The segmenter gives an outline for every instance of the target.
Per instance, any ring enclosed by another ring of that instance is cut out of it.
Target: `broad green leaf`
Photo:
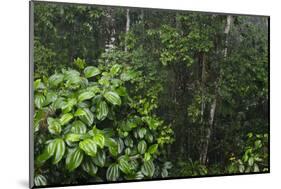
[[[133,169],[130,163],[129,162],[129,158],[128,158],[125,156],[124,156],[118,159],[119,170],[120,169],[123,173],[127,174],[131,174],[133,170]]]
[[[104,120],[106,117],[108,113],[108,107],[106,102],[104,101],[100,101],[102,102],[98,103],[97,110],[97,114],[96,116],[98,120]]]
[[[67,114],[64,114],[61,116],[60,121],[61,125],[64,125],[68,123],[73,117],[74,116],[70,113],[65,113]]]
[[[128,175],[125,176],[126,180],[141,180],[145,177],[144,176],[141,171],[139,171],[132,174]]]
[[[121,154],[124,148],[124,143],[122,139],[120,137],[117,141],[118,147],[118,154]]]
[[[53,74],[53,75],[49,77],[48,81],[49,81],[50,86],[55,87],[56,87],[61,83],[62,83],[64,79],[64,75],[62,74]]]
[[[158,144],[154,144],[152,145],[148,148],[148,152],[151,154],[153,154],[157,151],[158,147]]]
[[[57,164],[62,158],[65,153],[65,144],[63,140],[61,139],[55,139],[54,142],[54,153],[53,164]]]
[[[145,140],[149,143],[153,143],[153,135],[149,133],[148,132],[145,136]]]
[[[98,167],[89,159],[88,159],[82,163],[82,169],[88,173],[88,174],[92,176],[96,176],[97,170],[98,172]]]
[[[99,133],[100,134],[95,134],[93,137],[93,141],[99,146],[100,146],[101,149],[102,147],[102,150],[105,144],[105,138],[103,134]]]
[[[60,121],[57,120],[53,118],[49,117],[48,119],[47,117],[48,129],[51,134],[60,134],[61,132],[61,126]]]
[[[109,153],[110,151],[111,155],[116,156],[118,155],[118,144],[114,139],[110,138],[105,138],[105,147],[106,145],[109,149]]]
[[[56,93],[52,91],[50,91],[46,94],[46,98],[44,102],[44,106],[49,105],[49,104],[54,102],[55,100],[56,102],[57,97],[58,97]]]
[[[64,81],[65,79],[68,83],[75,84],[76,84],[80,82],[80,73],[78,71],[74,70],[68,70],[64,72]]]
[[[106,155],[104,150],[100,150],[97,154],[96,157],[93,157],[93,161],[96,165],[100,167],[104,167],[106,159]]]
[[[96,142],[91,139],[86,139],[84,140],[79,143],[79,147],[88,155],[94,157],[96,156],[97,150],[97,146]]]
[[[94,116],[92,112],[87,108],[83,108],[84,113],[82,113],[84,114],[78,117],[83,121],[83,122],[89,126],[90,126],[92,125],[94,120]]]
[[[89,66],[85,68],[84,71],[85,77],[88,78],[93,77],[100,74],[100,70],[96,67],[92,66]]]
[[[110,80],[109,82],[110,78],[108,77],[102,76],[98,81],[98,83],[104,87],[109,87],[110,85]]]
[[[78,167],[79,167],[83,160],[84,156],[83,151],[79,148],[78,147],[69,151],[66,159],[66,166],[69,171],[73,171],[74,170]]]
[[[85,100],[88,100],[94,97],[95,95],[96,94],[90,91],[88,91],[81,93],[78,97],[78,102],[81,102]]]
[[[101,90],[98,85],[95,85],[87,87],[87,91],[90,91],[96,94],[99,93],[100,93]]]
[[[153,161],[151,160],[147,161],[145,161],[142,166],[141,169],[142,173],[146,176],[148,177],[152,177],[153,176],[155,171],[155,167]]]
[[[86,126],[82,121],[78,120],[76,121],[75,121],[72,123],[71,132],[77,134],[85,134],[87,132],[87,128]]]
[[[78,108],[74,114],[74,116],[85,116],[86,114],[86,113],[82,108]]]
[[[161,174],[162,178],[166,178],[168,175],[168,173],[167,169],[162,169]]]
[[[248,161],[249,166],[253,166],[254,162],[254,158],[252,157],[250,157]]]
[[[151,154],[149,153],[145,153],[144,156],[144,161],[149,161],[151,158]]]
[[[49,142],[45,148],[42,154],[39,155],[36,160],[37,163],[41,164],[48,160],[52,155],[53,157],[53,155],[55,151],[55,140],[53,140],[49,141]]]
[[[46,186],[47,184],[47,179],[42,175],[36,175],[34,178],[34,182],[35,186]]]
[[[140,128],[138,131],[138,136],[142,139],[145,135],[147,130],[145,129],[147,128]]]
[[[72,142],[75,142],[80,141],[81,135],[81,134],[70,133],[65,136],[65,140]]]
[[[33,85],[34,89],[34,91],[38,90],[39,89],[44,89],[45,87],[44,83],[40,80],[42,79],[39,79],[35,80]]]
[[[133,147],[133,143],[134,143],[132,138],[128,137],[126,137],[124,141],[126,146],[131,147]]]
[[[132,154],[131,153],[131,149],[130,148],[126,148],[125,150],[125,154],[128,155]]]
[[[119,170],[119,165],[117,164],[113,164],[109,166],[106,173],[106,179],[109,181],[117,181],[120,175]]]
[[[121,69],[122,66],[118,64],[116,64],[112,66],[110,70],[110,74],[111,73],[114,75],[118,73]]]
[[[80,77],[80,73],[78,71],[74,70],[68,70],[64,72],[64,80],[66,81],[65,86],[66,88],[77,89],[82,82],[83,82],[82,77]]]
[[[110,91],[111,92],[106,92],[104,95],[104,96],[108,102],[109,102],[114,105],[121,105],[121,99],[119,95],[117,93]]]
[[[146,152],[147,146],[146,142],[143,140],[141,140],[138,144],[137,148],[139,153],[142,154],[144,154]]]
[[[63,112],[63,113],[67,113],[71,111],[73,107],[73,106],[77,104],[77,100],[74,98],[69,98],[63,105],[61,108],[62,108]]]
[[[36,94],[34,100],[35,106],[40,109],[42,108],[45,100],[45,96],[42,94]]]
[[[62,107],[64,107],[66,103],[65,99],[61,97],[59,97],[54,101],[53,105],[55,109],[62,109]]]

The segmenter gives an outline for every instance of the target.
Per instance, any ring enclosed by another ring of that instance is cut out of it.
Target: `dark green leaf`
[[[57,164],[62,158],[65,153],[65,144],[63,140],[61,139],[55,139],[54,142],[54,153],[53,164]]]
[[[97,153],[96,157],[93,158],[93,162],[98,166],[100,167],[104,167],[106,159],[106,155],[104,151],[102,150]]]
[[[118,155],[118,144],[114,139],[110,138],[106,138],[105,141],[105,147],[106,145],[109,149],[110,154],[111,152],[111,155],[116,156]]]
[[[133,170],[133,169],[130,163],[129,162],[129,158],[125,156],[121,157],[120,157],[118,161],[119,168],[123,173],[127,174],[131,174]]]
[[[155,145],[151,145],[148,149],[148,151],[150,154],[154,154],[157,150],[158,148],[158,144],[153,144]]]
[[[83,152],[80,148],[77,148],[70,150],[68,153],[66,160],[66,166],[69,171],[73,171],[74,170],[82,163],[84,156]]]
[[[98,120],[104,120],[106,117],[108,113],[108,107],[106,102],[104,101],[100,101],[102,102],[98,103],[97,110],[97,115],[96,115]]]
[[[96,142],[91,139],[86,139],[84,140],[79,143],[79,147],[88,155],[94,157],[96,156],[97,150],[97,146]]]
[[[85,68],[84,71],[85,77],[88,78],[93,77],[100,74],[100,70],[96,67],[92,66],[89,66]]]
[[[104,96],[108,102],[112,103],[114,105],[121,105],[121,99],[119,95],[117,93],[110,91],[111,92],[106,92],[104,95]]]
[[[138,136],[142,139],[145,135],[147,130],[145,129],[147,128],[140,128],[138,131]]]
[[[96,133],[93,137],[93,141],[99,146],[101,147],[99,148],[103,148],[105,144],[105,138],[103,134],[99,133],[97,135]]]
[[[147,146],[146,142],[143,140],[139,142],[137,148],[138,148],[138,152],[141,154],[144,154],[146,152]]]
[[[75,121],[72,123],[71,131],[72,133],[81,134],[85,134],[87,132],[87,128],[83,122],[79,120]]]
[[[119,168],[118,164],[113,164],[109,166],[106,173],[106,177],[108,181],[117,181],[117,178],[118,180],[120,174],[119,172]]]
[[[147,161],[145,161],[142,166],[141,169],[142,173],[146,176],[148,177],[152,177],[153,176],[155,171],[155,167],[153,161],[151,160]]]
[[[47,119],[48,127],[48,129],[51,134],[60,134],[61,132],[61,126],[60,121],[50,117]]]
[[[85,100],[88,100],[94,97],[95,95],[96,94],[90,91],[88,91],[81,93],[78,97],[78,102],[81,102]]]
[[[45,100],[45,96],[42,94],[36,94],[34,100],[35,106],[40,109],[42,108]]]
[[[42,175],[36,175],[34,179],[34,182],[35,186],[46,186],[47,184],[47,179]]]
[[[88,159],[82,163],[82,169],[88,173],[88,174],[92,176],[96,176],[97,170],[98,172],[98,167],[89,159]]]
[[[62,74],[52,74],[54,75],[50,76],[49,80],[48,80],[50,85],[53,87],[57,87],[60,83],[62,83],[64,79],[64,75]]]
[[[83,108],[84,113],[82,113],[84,114],[78,117],[83,121],[83,122],[89,126],[90,126],[92,125],[94,120],[94,116],[92,112],[87,108]]]
[[[75,142],[80,141],[81,137],[81,134],[70,133],[66,135],[65,140],[72,142]]]
[[[60,121],[61,125],[64,125],[68,123],[73,117],[74,116],[70,113],[65,113],[67,114],[64,114],[61,116]]]

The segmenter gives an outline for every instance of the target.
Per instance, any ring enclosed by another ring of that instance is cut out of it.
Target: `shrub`
[[[131,180],[156,177],[160,175],[164,177],[168,175],[167,171],[171,166],[168,162],[160,161],[166,144],[170,142],[172,134],[170,126],[165,125],[163,121],[151,112],[143,114],[139,111],[141,103],[135,101],[130,92],[130,87],[136,85],[137,76],[131,68],[117,64],[96,67],[92,66],[85,67],[82,59],[76,59],[79,70],[71,69],[64,69],[60,72],[55,73],[49,77],[45,77],[34,81],[34,105],[35,109],[34,120],[35,186],[50,184],[74,184],[82,181],[89,182]]]

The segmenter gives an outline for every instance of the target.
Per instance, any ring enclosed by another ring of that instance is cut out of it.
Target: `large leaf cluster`
[[[151,114],[140,114],[136,108],[134,100],[130,96],[125,85],[134,83],[134,74],[132,69],[117,64],[97,67],[93,66],[84,67],[82,63],[79,64],[80,71],[72,69],[64,70],[56,73],[47,78],[38,79],[34,81],[34,100],[35,112],[34,117],[35,151],[36,185],[45,185],[48,181],[48,174],[44,174],[51,170],[59,167],[59,174],[70,174],[74,172],[78,172],[100,181],[136,180],[137,179],[149,178],[161,174],[161,170],[164,171],[161,176],[168,176],[167,171],[170,167],[157,171],[158,167],[157,163],[164,145],[169,142],[172,133],[168,131],[169,126],[165,126],[162,120]],[[75,182],[75,178],[69,181],[69,183]]]

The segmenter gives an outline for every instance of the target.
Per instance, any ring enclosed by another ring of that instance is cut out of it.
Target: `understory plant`
[[[34,81],[34,132],[35,186],[57,184],[74,184],[83,181],[87,183],[96,182],[147,179],[155,177],[168,177],[168,171],[171,167],[171,163],[163,160],[162,155],[165,149],[165,145],[171,142],[172,133],[169,125],[165,125],[163,121],[151,112],[142,113],[142,101],[137,102],[130,95],[130,89],[136,85],[137,75],[130,67],[119,64],[105,64],[98,67],[92,66],[85,67],[86,63],[81,59],[76,59],[75,64],[79,69],[63,69],[48,77],[39,78]]]

